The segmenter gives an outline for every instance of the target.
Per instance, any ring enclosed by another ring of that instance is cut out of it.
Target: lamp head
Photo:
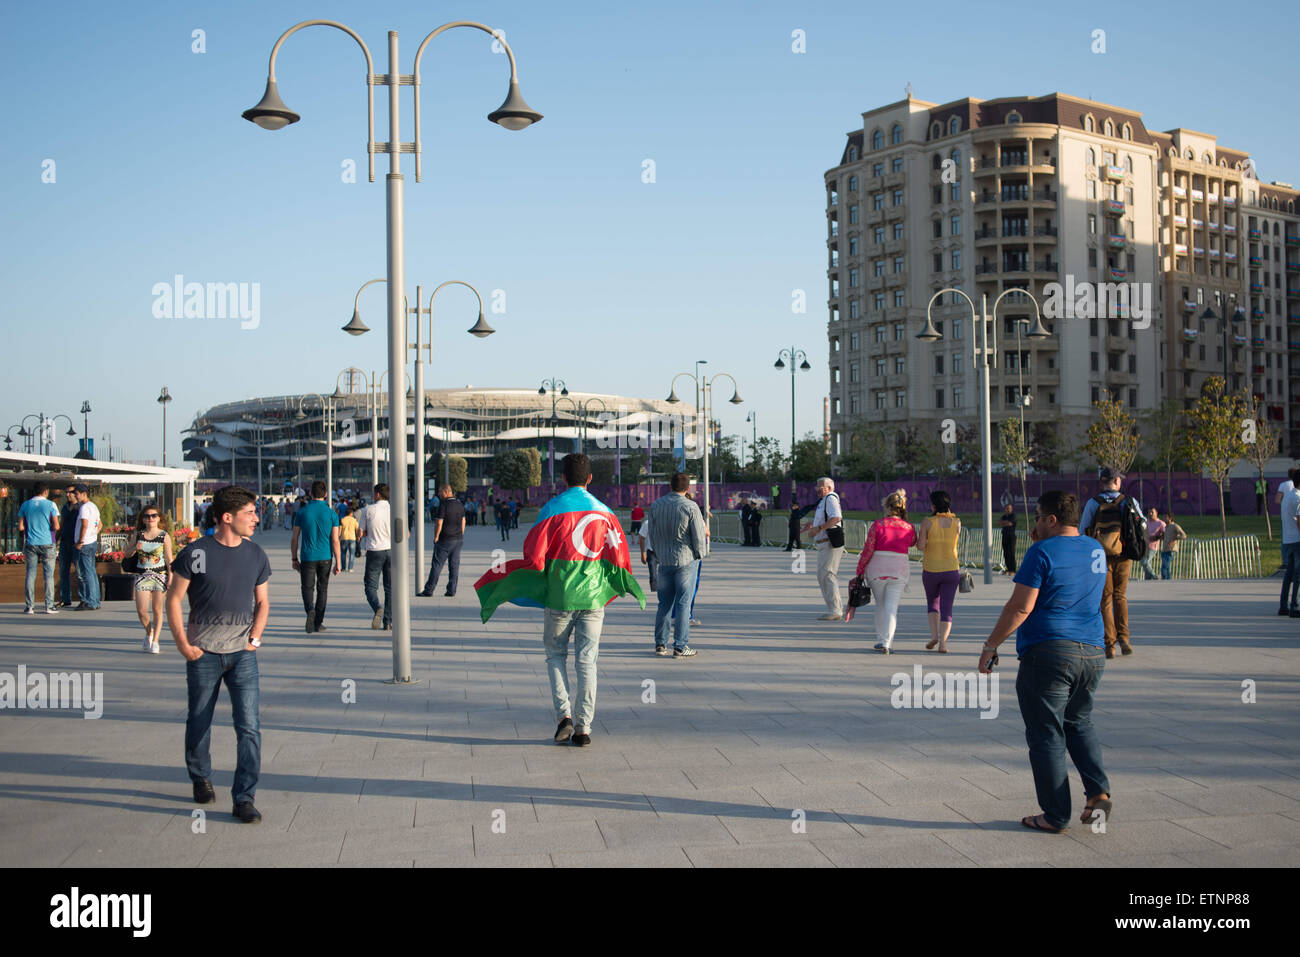
[[[71,437],[76,435],[75,431],[70,424],[69,430],[64,435]]]
[[[1034,326],[1026,334],[1027,339],[1038,340],[1050,338],[1051,334],[1042,323],[1041,316],[1037,317]]]
[[[266,88],[263,96],[259,103],[241,114],[244,118],[267,130],[279,130],[300,120],[300,115],[288,109],[279,96],[276,83],[268,77]]]
[[[538,394],[541,395],[545,395],[546,393],[546,389],[544,385],[543,387],[539,387]]]
[[[517,81],[513,78],[510,82],[507,98],[499,108],[488,115],[489,120],[511,131],[521,130],[541,120],[543,116],[528,106],[520,94]]]
[[[805,358],[799,367],[801,371],[808,371],[812,368]]]
[[[1213,320],[1218,318],[1217,315],[1211,307],[1208,306],[1201,315],[1200,318],[1203,320]]]
[[[341,329],[353,336],[358,336],[369,331],[369,327],[364,324],[359,315],[359,311],[354,308],[354,312],[349,322]]]
[[[567,387],[563,387],[561,390],[560,395],[563,396],[568,396],[569,394]]]
[[[778,358],[773,367],[780,370],[785,368],[785,364],[781,358]]]
[[[675,404],[681,401],[676,395],[675,392],[675,388],[672,389],[670,389],[670,394],[666,400],[668,403]]]
[[[488,325],[481,310],[480,310],[476,324],[468,330],[469,334],[473,335],[479,338],[485,338],[496,331]]]
[[[739,396],[737,391],[729,401],[732,404],[740,404],[744,401]]]

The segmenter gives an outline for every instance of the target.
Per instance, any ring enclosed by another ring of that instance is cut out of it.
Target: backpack
[[[1130,497],[1122,494],[1109,504],[1100,496],[1094,497],[1099,506],[1092,522],[1085,533],[1100,542],[1108,557],[1129,560],[1140,560],[1145,557],[1149,546],[1146,520],[1139,512]]]

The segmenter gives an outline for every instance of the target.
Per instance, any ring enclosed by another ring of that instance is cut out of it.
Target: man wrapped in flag
[[[616,597],[631,593],[645,609],[646,599],[631,573],[629,549],[616,516],[585,489],[591,480],[590,460],[583,454],[569,454],[561,462],[567,489],[545,505],[525,540],[522,559],[507,562],[504,571],[489,570],[475,584],[483,622],[487,622],[498,606],[506,602],[544,609],[543,639],[554,706],[559,723],[553,740],[560,744],[589,745],[597,687],[597,657],[605,606]],[[570,637],[574,639],[577,715],[571,709],[567,671],[567,653]]]

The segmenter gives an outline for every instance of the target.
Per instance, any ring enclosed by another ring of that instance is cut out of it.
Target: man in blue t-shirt
[[[46,613],[53,614],[57,613],[54,587],[55,577],[56,550],[55,537],[60,531],[60,519],[57,507],[50,501],[48,484],[44,482],[37,482],[34,487],[34,495],[20,506],[18,529],[25,537],[23,550],[26,568],[25,581],[25,614],[34,614],[34,591],[38,564],[43,567]]]
[[[1080,511],[1077,498],[1069,492],[1050,491],[1039,498],[1031,544],[1014,578],[1015,587],[981,653],[978,671],[989,675],[997,647],[1018,629],[1016,647],[1020,661],[1015,688],[1024,722],[1037,798],[1043,813],[1021,819],[1027,828],[1058,834],[1067,827],[1071,809],[1066,751],[1082,777],[1087,800],[1081,822],[1105,821],[1111,810],[1109,783],[1101,763],[1101,744],[1090,719],[1094,695],[1104,668],[1105,631],[1100,606],[1107,575],[1106,552],[1099,541],[1079,533]]]
[[[337,574],[341,571],[340,518],[326,502],[328,491],[325,481],[315,480],[311,487],[312,501],[296,510],[292,518],[293,531],[291,543],[292,567],[300,572],[302,599],[306,616],[305,629],[308,634],[326,630],[323,625],[330,573]]]

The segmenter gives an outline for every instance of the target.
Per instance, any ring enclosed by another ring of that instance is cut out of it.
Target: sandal
[[[1095,796],[1088,799],[1085,805],[1084,811],[1080,819],[1081,823],[1090,824],[1097,818],[1096,812],[1100,811],[1104,816],[1103,820],[1109,820],[1112,808],[1112,802],[1109,796],[1103,797]]]
[[[1046,820],[1043,814],[1026,817],[1021,819],[1021,824],[1027,828],[1053,834],[1059,834],[1064,832],[1067,828],[1055,828],[1049,825]]]
[[[939,639],[935,638],[929,641],[925,646],[925,650],[932,650],[939,643]]]
[[[940,653],[944,654],[949,653],[949,649],[946,646],[946,641],[940,644],[937,650],[939,654]]]

